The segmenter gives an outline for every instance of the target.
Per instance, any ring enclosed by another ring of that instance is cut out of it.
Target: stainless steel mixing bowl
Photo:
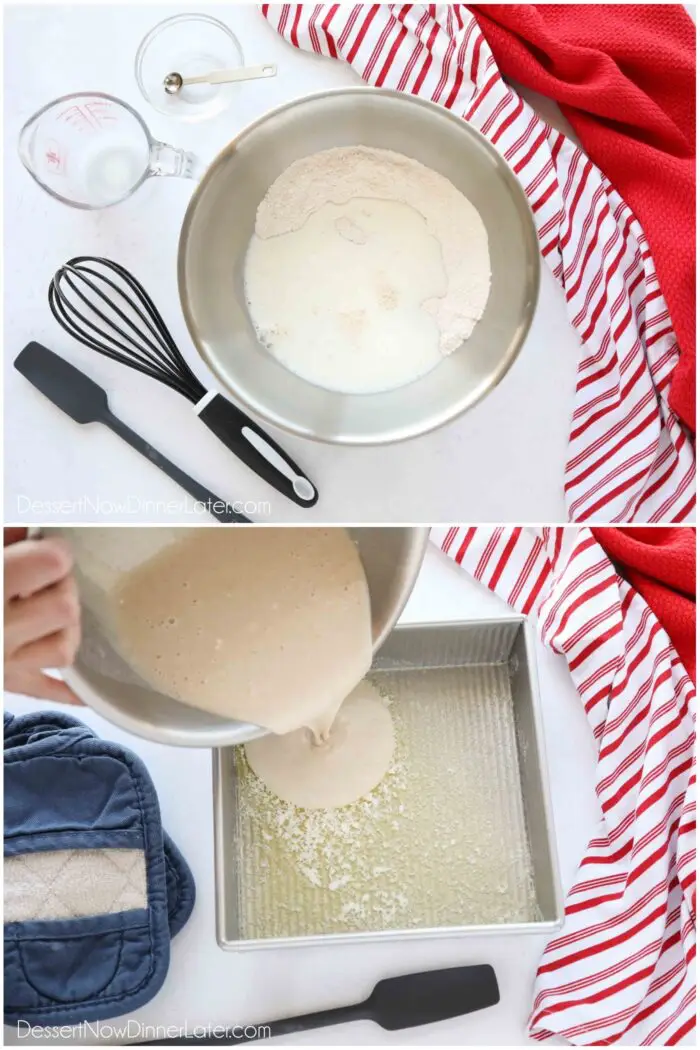
[[[119,656],[110,638],[107,595],[122,575],[175,539],[182,529],[66,528],[46,528],[43,533],[63,535],[72,545],[83,611],[83,640],[74,666],[65,672],[65,679],[83,701],[114,724],[137,735],[160,743],[194,747],[219,747],[237,744],[264,734],[259,727],[218,717],[185,705],[153,689]],[[414,527],[359,527],[349,530],[359,550],[368,581],[372,615],[373,649],[376,653],[396,623],[416,581],[428,540],[429,529]]]
[[[215,159],[192,196],[180,236],[178,274],[181,302],[191,336],[204,360],[221,382],[247,408],[274,425],[305,437],[339,444],[372,445],[412,438],[450,421],[493,389],[512,365],[531,325],[539,287],[539,255],[535,227],[523,190],[504,160],[479,132],[438,105],[392,91],[359,87],[307,95],[268,113],[239,134]],[[447,177],[478,208],[488,233],[493,283],[485,312],[470,339],[425,376],[399,389],[371,395],[349,395],[322,389],[292,374],[259,344],[247,311],[243,283],[244,262],[259,204],[272,183],[295,160],[321,150],[358,144],[393,150],[413,158]]]

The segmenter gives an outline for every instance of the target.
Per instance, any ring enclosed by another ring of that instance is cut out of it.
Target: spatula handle
[[[183,1036],[136,1044],[145,1045],[228,1046],[320,1028],[366,1018],[367,1014],[363,1008],[366,1004],[360,1004],[315,1012],[288,1019],[269,1022],[257,1025],[237,1026],[235,1030],[229,1030],[223,1035],[217,1037],[212,1034],[205,1036]]]
[[[206,505],[209,513],[222,523],[233,524],[250,523],[250,519],[234,511],[230,505],[184,472],[118,418],[110,412],[102,417],[102,422],[138,452],[161,470],[197,501]]]
[[[365,1018],[367,1014],[361,1010],[364,1004],[360,1004],[320,1011],[283,1020],[279,1020],[260,1025],[249,1026],[243,1029],[243,1037],[235,1040],[235,1042],[248,1042],[331,1026]]]
[[[370,997],[363,1002],[262,1024],[230,1029],[217,1038],[210,1035],[202,1037],[184,1036],[161,1040],[142,1045],[232,1045],[365,1019],[371,1020],[390,1031],[442,1021],[493,1006],[499,1002],[499,991],[495,973],[490,965],[481,964],[429,971],[392,978],[379,982]]]
[[[318,499],[318,493],[315,486],[279,444],[268,435],[248,416],[231,402],[218,393],[204,399],[195,406],[195,411],[211,431],[241,460],[260,477],[282,494],[300,506],[308,508],[314,506]]]

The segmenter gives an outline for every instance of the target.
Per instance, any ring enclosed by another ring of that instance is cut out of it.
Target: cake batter
[[[342,704],[327,740],[315,744],[311,731],[305,727],[283,736],[268,736],[249,742],[245,747],[246,757],[251,768],[279,798],[305,808],[320,809],[337,807],[351,803],[377,786],[390,766],[394,750],[394,732],[391,714],[377,690],[368,682],[362,682]]]
[[[224,717],[261,725],[274,733],[256,741],[252,760],[263,778],[273,777],[272,789],[286,799],[299,781],[304,752],[308,755],[309,775],[299,799],[319,807],[342,804],[370,791],[389,767],[393,746],[391,717],[379,698],[364,691],[354,697],[335,724],[339,709],[370,668],[372,653],[370,601],[363,565],[349,534],[343,528],[237,528],[195,530],[129,572],[115,591],[114,614],[117,647],[132,666],[158,690],[188,704]],[[297,745],[300,739],[310,744],[305,751]]]

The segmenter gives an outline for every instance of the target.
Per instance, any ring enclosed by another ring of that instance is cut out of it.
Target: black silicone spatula
[[[491,965],[473,965],[410,974],[381,980],[367,1000],[361,1003],[243,1028],[238,1025],[235,1031],[218,1038],[211,1035],[204,1037],[185,1036],[144,1043],[138,1045],[233,1045],[262,1038],[254,1031],[264,1033],[264,1037],[278,1036],[360,1020],[371,1020],[385,1029],[391,1031],[442,1021],[496,1005],[499,1001],[499,991],[495,973]]]
[[[205,504],[213,516],[223,523],[249,523],[250,519],[236,512],[223,500],[215,495],[184,472],[114,415],[109,408],[106,391],[84,373],[50,350],[37,342],[29,342],[14,361],[15,368],[60,409],[79,424],[97,422],[106,426],[178,484],[195,499]]]

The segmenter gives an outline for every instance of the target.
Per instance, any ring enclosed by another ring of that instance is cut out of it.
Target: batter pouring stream
[[[247,748],[251,765],[279,796],[299,804],[321,807],[343,804],[373,789],[389,766],[393,749],[393,730],[388,709],[365,685],[338,711],[370,668],[372,653],[370,600],[362,562],[349,534],[342,528],[239,528],[222,530],[195,529],[126,575],[114,595],[115,642],[125,659],[158,690],[178,700],[226,718],[255,723],[273,731]]]

